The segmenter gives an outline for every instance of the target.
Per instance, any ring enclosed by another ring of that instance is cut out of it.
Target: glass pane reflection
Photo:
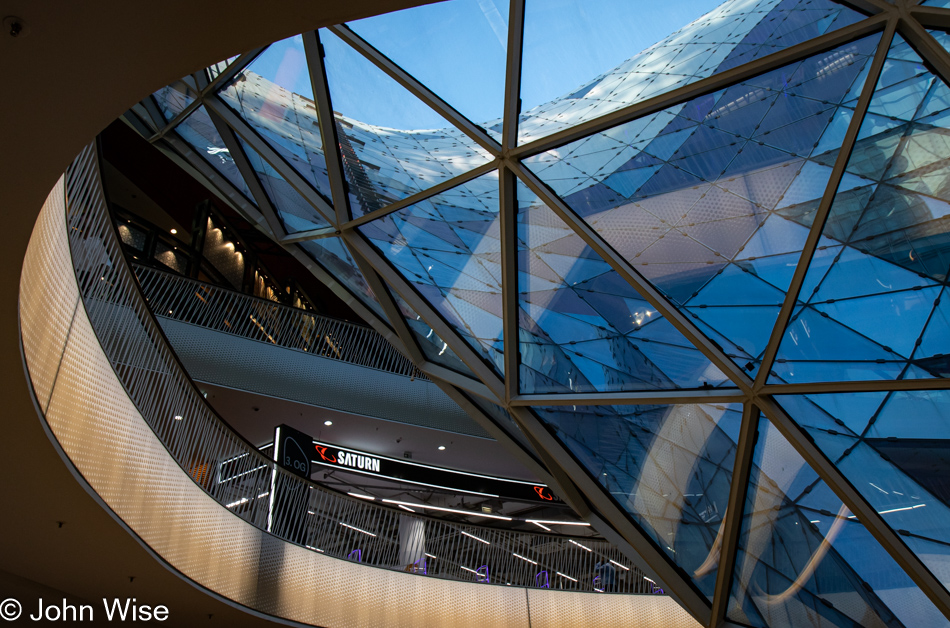
[[[945,219],[950,213],[950,89],[928,70],[908,44],[896,36],[847,167],[848,177],[836,196],[824,228],[818,262],[812,261],[800,299],[804,304],[790,320],[773,372],[773,381],[799,382],[943,377],[947,370],[950,332],[944,312],[944,282],[950,268],[950,234]]]
[[[946,626],[948,622],[835,495],[770,422],[762,417],[759,424],[759,431],[743,520],[731,597],[728,607],[728,618],[746,625],[775,627],[824,626]]]
[[[379,316],[383,321],[387,319],[375,295],[360,271],[341,238],[334,237],[303,241],[298,244],[312,258],[316,261],[332,276],[343,285],[366,306]]]
[[[223,140],[219,134],[203,105],[195,109],[175,130],[189,145],[249,199],[254,199],[246,183]]]
[[[655,96],[836,29],[863,18],[860,14],[829,0],[750,0],[721,3],[711,0],[671,3],[636,3],[625,0],[586,2],[579,0],[527,0],[524,35],[525,42],[521,92],[524,112],[519,121],[519,142],[524,143]],[[656,35],[673,32],[657,43]]]
[[[527,160],[527,164],[646,278],[724,341],[716,339],[741,367],[756,371],[807,236],[807,223],[824,191],[864,79],[863,71],[880,37],[875,35],[784,67],[720,91],[610,129]]]
[[[727,506],[742,409],[737,405],[678,405],[673,406],[565,406],[536,408],[539,418],[546,423],[586,469],[676,564],[682,567],[704,594],[712,598],[718,564],[718,534]]]

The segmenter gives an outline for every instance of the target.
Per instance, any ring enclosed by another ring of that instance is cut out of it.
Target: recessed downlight
[[[441,451],[445,450],[447,448],[443,445],[441,445],[437,448]]]
[[[330,426],[334,423],[330,420],[326,420],[325,422],[324,420],[324,425],[326,426]]]

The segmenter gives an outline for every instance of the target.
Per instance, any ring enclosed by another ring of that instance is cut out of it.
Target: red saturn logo
[[[328,455],[326,446],[315,445],[315,449],[323,460],[332,463],[337,463],[337,458],[333,455]]]
[[[534,486],[533,489],[538,495],[541,499],[550,501],[553,500],[553,495],[548,491],[546,491],[546,487],[538,486]]]

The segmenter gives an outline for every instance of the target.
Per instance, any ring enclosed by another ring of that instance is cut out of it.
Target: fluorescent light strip
[[[367,535],[372,537],[376,537],[377,535],[373,533],[369,532],[348,524],[343,522],[339,522],[341,526],[349,528]]]
[[[586,522],[560,521],[538,520],[530,519],[526,519],[527,522],[544,524],[551,525],[581,526],[589,527],[591,525]]]
[[[357,498],[368,500],[372,501],[375,500],[375,497],[352,492],[348,492],[347,495]]]
[[[512,555],[520,559],[535,565],[539,565],[538,564],[537,562],[525,557],[520,555],[516,553],[512,553]]]
[[[434,510],[460,514],[508,521],[512,521],[511,517],[487,514],[480,512],[468,511],[420,504],[387,499],[383,499],[382,502],[392,504],[410,506],[418,508]]]
[[[320,553],[324,553],[325,552],[321,549],[313,546],[308,545],[304,546],[309,549],[313,550]]]
[[[461,569],[472,573],[477,575],[481,575],[479,573],[474,570],[472,570],[469,568],[462,566],[460,566]]]
[[[402,509],[410,512],[415,513],[416,511],[412,509],[401,504],[399,504],[398,507]]]
[[[548,527],[536,521],[531,521],[529,522],[547,531],[553,531]]]
[[[253,473],[259,470],[268,468],[267,465],[262,465],[248,471],[243,472],[218,481],[218,484],[222,484],[226,482],[230,481],[248,474]]]
[[[648,577],[644,576],[643,579],[651,583],[656,584],[655,581]]]
[[[555,573],[558,575],[574,582],[578,582],[576,579],[569,576],[558,571]]]
[[[226,505],[226,508],[232,508],[249,502],[249,501],[246,497],[239,500]]]
[[[575,541],[571,539],[567,539],[573,544],[576,545],[589,552],[592,552],[592,549]]]
[[[427,553],[425,553],[425,556],[429,557],[433,559],[437,559],[437,557],[431,554]]]
[[[927,506],[924,504],[919,504],[917,505],[911,506],[892,509],[883,511],[879,511],[878,514],[887,514],[896,512],[907,511]],[[855,515],[850,515],[847,519],[855,519],[858,517]]]
[[[630,568],[623,565],[611,559],[610,558],[609,562],[625,570],[629,571],[631,569]]]
[[[487,545],[491,545],[491,543],[485,540],[471,534],[461,530],[460,531],[461,534],[469,537],[474,539]]]

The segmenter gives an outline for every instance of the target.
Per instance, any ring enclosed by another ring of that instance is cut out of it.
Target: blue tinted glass
[[[538,416],[554,430],[556,435],[618,505],[626,511],[676,564],[681,566],[705,595],[712,597],[718,564],[718,537],[728,501],[741,415],[740,406],[696,405],[670,406],[537,407]]]
[[[775,627],[824,626],[945,626],[948,622],[819,477],[772,424],[763,418],[760,424],[743,519],[731,596],[727,609],[729,619],[746,625]]]
[[[950,235],[943,217],[950,215],[946,138],[950,123],[950,89],[934,76],[904,41],[897,36],[889,54],[847,168],[850,177],[838,191],[824,227],[821,259],[811,263],[800,298],[805,305],[789,323],[778,356],[773,381],[803,382],[827,380],[884,379],[943,377],[947,370],[945,354],[950,353],[950,329],[941,304],[950,261]]]
[[[754,372],[766,345],[807,235],[807,228],[830,177],[831,167],[853,111],[844,101],[864,82],[863,70],[880,37],[872,36],[778,69],[748,81],[625,124],[528,159],[526,163],[646,278],[695,317],[699,324],[725,339],[741,366]]]
[[[434,331],[411,306],[395,292],[391,292],[393,298],[423,353],[428,361],[441,365],[474,378],[470,370],[450,347]]]
[[[431,4],[369,18],[348,24],[352,29],[468,118],[484,127],[499,140],[504,93],[509,2],[505,0],[455,0],[451,2]]]
[[[298,244],[306,253],[323,267],[337,281],[344,286],[365,305],[385,321],[386,317],[375,295],[360,271],[341,238],[334,237],[303,241]]]
[[[301,35],[273,43],[247,67],[226,84],[219,93],[222,99],[253,127],[287,162],[326,198],[331,196],[323,144],[320,133],[318,117]]]
[[[213,80],[226,70],[240,55],[236,55],[228,58],[208,67],[206,70],[209,80]]]
[[[217,131],[204,106],[200,106],[175,128],[176,132],[199,154],[249,199],[253,198],[228,149]]]
[[[329,226],[328,221],[318,212],[267,162],[245,142],[239,138],[243,150],[269,198],[276,210],[280,219],[288,233],[300,232]]]
[[[178,81],[159,90],[152,95],[159,107],[166,121],[170,121],[181,112],[197,98],[195,90],[189,85],[182,81]]]
[[[524,143],[707,77],[717,70],[728,69],[859,20],[863,16],[829,0],[751,0],[721,4],[716,0],[694,0],[676,3],[637,3],[620,0],[586,2],[579,0],[527,0],[525,12],[524,45],[521,96],[523,102],[519,128],[519,141]],[[657,42],[664,33],[673,33]]]
[[[363,233],[431,305],[435,307],[454,329],[500,372],[504,371],[501,308],[501,265],[500,260],[498,174],[494,171],[474,180],[360,227]]]
[[[528,393],[612,391],[717,386],[728,379],[680,334],[645,300],[525,186],[519,183],[517,191],[519,210],[519,277],[521,392]]]
[[[349,185],[349,199],[354,218],[414,194],[490,161],[492,156],[328,30],[321,30],[320,37],[326,53],[325,59],[327,76],[343,162],[344,174]]]

